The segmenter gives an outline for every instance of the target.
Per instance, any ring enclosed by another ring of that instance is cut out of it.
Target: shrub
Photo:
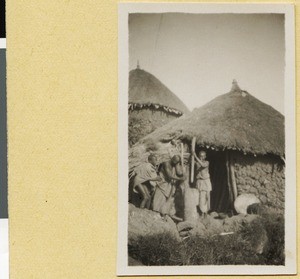
[[[269,242],[267,251],[265,254],[265,264],[270,265],[285,265],[285,255],[284,251],[285,247],[285,235],[284,216],[281,214],[279,215],[275,213],[267,213],[262,215],[264,226],[267,232]]]
[[[161,266],[170,265],[174,265],[178,266],[183,265],[218,265],[241,264],[259,264],[260,259],[246,242],[239,238],[238,241],[235,235],[219,236],[212,236],[207,238],[203,238],[198,236],[192,237],[180,242],[170,235],[160,234],[157,235],[149,236],[140,238],[135,244],[134,247],[130,245],[128,251],[130,256],[146,265],[157,265]]]
[[[155,235],[151,235],[144,237],[140,237],[136,242],[134,246],[129,246],[128,251],[129,255],[135,259],[139,260],[141,262],[145,265],[158,265],[162,266],[167,265],[181,265],[179,252],[180,248],[180,242],[174,238],[174,236],[167,234],[157,234]]]
[[[189,255],[187,264],[194,265],[228,265],[232,264],[236,265],[243,264],[259,264],[260,259],[259,258],[248,242],[243,239],[239,233],[238,235],[212,236],[205,239],[204,238],[194,237],[190,240],[186,248]]]

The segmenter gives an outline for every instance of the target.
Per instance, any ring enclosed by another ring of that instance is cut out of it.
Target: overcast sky
[[[167,13],[163,14],[130,14],[129,19],[129,64],[130,70],[135,68],[139,59],[141,68],[153,74],[173,92],[191,109],[201,106],[217,96],[228,92],[231,87],[232,80],[236,79],[241,88],[284,114],[284,15],[274,14],[178,14]]]

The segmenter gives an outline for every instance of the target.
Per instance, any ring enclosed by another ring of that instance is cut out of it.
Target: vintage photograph
[[[294,225],[288,228],[286,224],[295,214],[295,197],[290,195],[295,192],[295,142],[289,138],[295,133],[294,96],[294,69],[289,57],[293,44],[288,33],[293,31],[292,6],[267,6],[265,10],[254,5],[214,5],[193,5],[197,10],[186,4],[174,10],[157,6],[133,6],[132,11],[127,5],[124,19],[127,56],[120,58],[120,73],[126,73],[127,81],[120,84],[120,121],[126,118],[127,122],[122,122],[120,145],[123,149],[127,146],[127,153],[119,153],[119,167],[122,173],[122,180],[119,173],[119,189],[122,188],[119,203],[123,213],[119,231],[119,265],[124,265],[120,274],[250,274],[255,269],[257,274],[293,273],[295,265],[295,254],[289,244],[295,243]],[[121,38],[119,47],[123,47]]]

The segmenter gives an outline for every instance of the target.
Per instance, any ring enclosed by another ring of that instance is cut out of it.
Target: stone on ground
[[[258,216],[256,215],[249,215],[239,214],[223,220],[223,230],[226,232],[234,231],[238,231],[241,227],[242,226],[248,223],[250,223],[258,218]]]
[[[184,221],[182,222],[181,222],[177,224],[177,228],[179,232],[183,231],[187,231],[193,229],[196,225],[197,224],[188,221]]]
[[[237,213],[242,214],[247,214],[247,209],[249,205],[260,203],[260,200],[253,194],[242,194],[238,196],[234,202],[234,207]]]
[[[219,214],[216,212],[214,211],[209,214],[212,218],[216,218],[219,217]]]
[[[209,233],[207,229],[203,223],[199,221],[194,228],[190,231],[190,235],[195,236],[205,236],[209,235]]]
[[[172,235],[176,238],[179,239],[178,231],[176,225],[172,219],[167,215],[165,219],[161,217],[160,213],[145,209],[138,208],[131,204],[129,204],[128,225],[128,243],[131,244],[135,242],[139,237],[163,233],[164,234],[168,233]]]

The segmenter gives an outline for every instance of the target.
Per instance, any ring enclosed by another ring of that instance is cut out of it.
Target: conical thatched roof
[[[198,145],[219,150],[228,149],[239,150],[245,153],[260,154],[273,154],[283,156],[285,152],[284,116],[273,108],[257,99],[247,92],[240,89],[234,80],[231,92],[217,97],[202,107],[193,110],[193,112],[173,121],[150,134],[145,139],[162,141],[167,139],[178,138],[185,140],[191,140],[195,135],[197,140]]]
[[[151,74],[139,68],[130,71],[129,76],[129,103],[136,104],[154,104],[167,107],[173,109],[177,110],[183,114],[189,112],[188,108],[184,104],[177,96],[173,93],[161,82],[157,78]]]

